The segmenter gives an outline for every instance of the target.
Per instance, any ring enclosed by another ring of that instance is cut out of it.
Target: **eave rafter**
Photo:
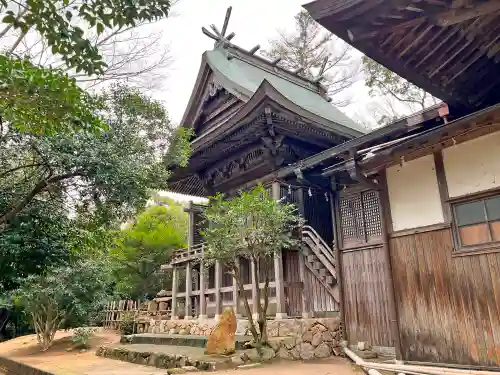
[[[367,55],[403,77],[437,97],[447,102],[459,112],[463,113],[497,103],[500,99],[500,92],[496,89],[500,83],[500,0],[389,0],[385,1],[359,0],[353,1],[341,0],[337,3],[345,6],[328,7],[328,0],[318,0],[305,6],[319,23]]]

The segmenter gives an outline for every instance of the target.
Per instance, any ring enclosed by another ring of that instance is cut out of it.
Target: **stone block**
[[[324,324],[325,325],[328,327],[329,331],[334,332],[339,330],[340,326],[340,318],[338,317],[334,317],[332,318],[326,318]]]
[[[170,368],[166,370],[168,375],[172,375],[181,374],[187,373],[185,372],[187,371],[182,368]]]
[[[329,345],[326,343],[324,342],[319,345],[318,345],[314,351],[314,356],[317,358],[325,358],[329,357],[331,353]]]
[[[246,364],[238,366],[238,369],[248,369],[262,366],[262,363],[249,363],[251,364]]]
[[[235,349],[235,334],[237,326],[236,316],[232,308],[226,308],[221,315],[219,323],[208,338],[205,353],[208,354],[212,354],[225,355],[234,353]]]
[[[279,329],[281,324],[282,323],[276,320],[271,320],[273,321],[268,321],[267,325],[267,329],[268,337],[276,337],[280,335],[279,333]]]
[[[285,347],[281,347],[278,352],[277,355],[278,358],[288,360],[293,359],[293,358],[289,350],[288,351]]]
[[[282,343],[281,345],[285,347],[285,348],[289,350],[296,346],[297,339],[294,337],[284,337],[286,338],[282,338]]]
[[[371,345],[367,342],[358,342],[357,345],[357,349],[361,351],[369,350],[371,349]]]
[[[314,358],[314,347],[309,343],[301,343],[298,347],[300,358],[304,360],[309,360],[313,358]]]
[[[310,343],[313,339],[313,333],[312,331],[308,331],[306,332],[302,335],[302,339],[304,342],[308,342]]]
[[[326,342],[332,342],[333,340],[333,336],[331,332],[327,331],[322,333],[322,340]]]
[[[360,358],[365,359],[372,359],[377,358],[377,353],[373,351],[369,350],[362,350],[364,351],[358,350],[354,350],[354,351]]]
[[[268,343],[271,348],[276,352],[278,351],[282,344],[282,338],[276,337],[272,337],[268,339]]]
[[[183,369],[187,372],[197,372],[199,371],[198,368],[197,368],[193,366],[183,366],[182,369]]]
[[[323,341],[323,337],[322,339],[323,333],[319,331],[313,335],[313,339],[311,341],[312,346],[316,347],[322,343]]]
[[[283,320],[279,321],[279,336],[283,337],[288,336],[297,336],[301,335],[303,327],[303,321],[298,319],[285,319],[287,320]]]

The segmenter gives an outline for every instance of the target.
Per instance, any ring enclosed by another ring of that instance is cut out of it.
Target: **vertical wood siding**
[[[326,290],[324,286],[319,282],[312,272],[307,269],[305,271],[305,280],[307,284],[309,294],[309,298],[311,299],[313,310],[315,312],[336,312],[340,310],[339,305],[334,299]]]
[[[390,328],[390,316],[388,300],[388,291],[387,276],[384,266],[383,249],[380,247],[367,249],[351,251],[342,253],[342,261],[344,304],[345,308],[344,315],[348,339],[351,344],[360,341],[367,341],[373,345],[389,347],[395,346]]]
[[[312,311],[317,313],[332,312],[339,312],[340,306],[328,292],[325,288],[308,269],[305,269],[305,284],[303,287],[300,283],[299,260],[299,252],[289,251],[284,253],[284,268],[285,290],[285,295],[287,306],[287,314],[291,316],[300,316],[302,312],[302,302],[301,298],[302,288],[305,288],[307,297],[310,302]]]
[[[450,229],[444,229],[391,239],[391,255],[403,354],[405,360],[443,362],[473,365],[496,366],[500,365],[500,253],[494,253],[457,257],[452,257],[452,241]]]
[[[301,300],[302,286],[300,283],[299,258],[298,252],[292,251],[283,251],[283,268],[285,285],[284,292],[285,290],[286,311],[289,316],[300,316],[302,313],[302,298]]]

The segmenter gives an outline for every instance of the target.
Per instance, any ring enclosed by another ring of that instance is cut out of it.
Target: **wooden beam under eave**
[[[473,19],[500,10],[500,1],[496,0],[491,0],[487,3],[484,3],[473,8],[467,9],[461,8],[448,10],[436,13],[422,15],[421,17],[415,18],[402,22],[377,28],[370,31],[363,27],[349,29],[349,34],[352,41],[357,41],[372,38],[381,33],[392,32],[402,29],[415,26],[427,21],[432,24],[443,27],[447,27]],[[379,13],[377,8],[377,15]]]
[[[477,5],[472,8],[465,9],[463,8],[452,9],[435,16],[434,18],[436,22],[439,26],[445,27],[457,24],[466,21],[470,19],[479,17],[488,14],[499,11],[500,9],[500,1],[496,0],[491,0],[487,2]]]

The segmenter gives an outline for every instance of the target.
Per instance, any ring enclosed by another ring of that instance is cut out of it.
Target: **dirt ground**
[[[94,355],[97,346],[119,342],[119,335],[114,332],[106,331],[99,331],[90,340],[91,347],[85,352],[66,350],[71,347],[71,332],[60,331],[56,335],[53,346],[44,353],[40,352],[35,335],[23,336],[0,344],[0,355],[11,358],[59,375],[155,375],[159,374],[166,375],[165,370],[98,357]],[[244,372],[248,375],[301,375],[309,373],[316,375],[359,375],[363,373],[360,369],[355,367],[347,360],[339,358],[304,363],[297,361],[288,361],[278,362],[251,369],[241,370],[230,370],[217,372],[227,375],[240,374]]]

